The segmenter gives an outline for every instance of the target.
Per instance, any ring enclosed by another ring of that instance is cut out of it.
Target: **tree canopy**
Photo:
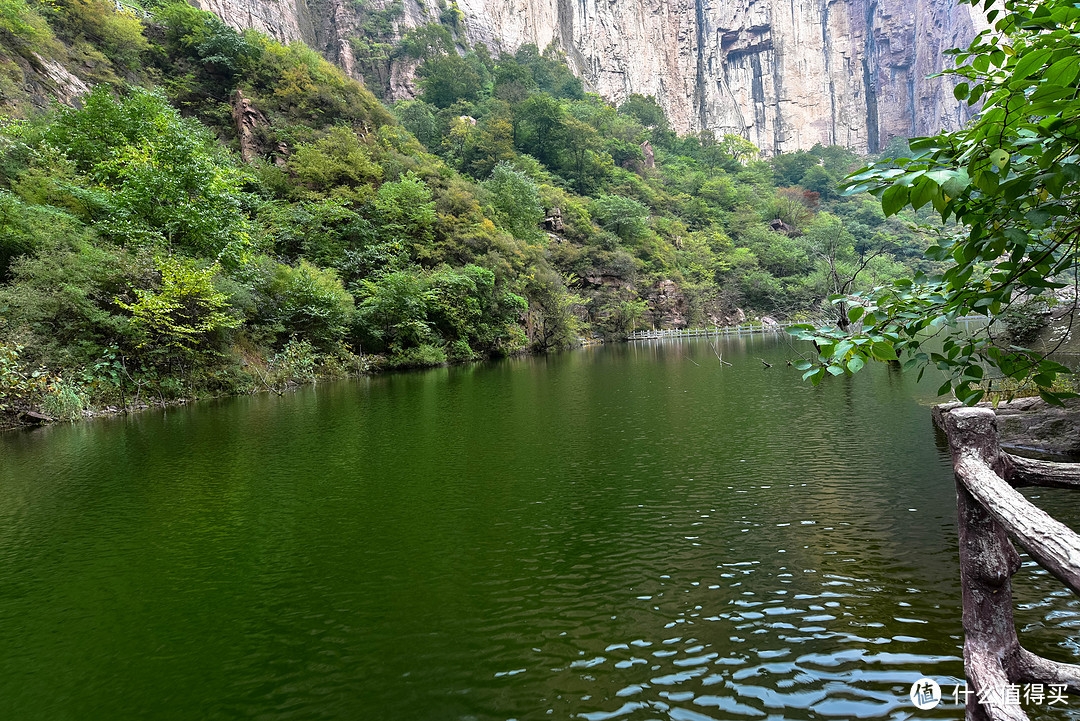
[[[886,217],[931,206],[944,223],[925,255],[948,264],[943,273],[900,280],[869,293],[834,297],[834,302],[848,304],[847,321],[861,324],[860,331],[797,329],[800,336],[818,339],[820,355],[799,365],[815,385],[825,376],[858,371],[868,359],[891,360],[903,355],[909,368],[938,367],[946,378],[938,393],[954,392],[957,398],[972,405],[984,397],[983,380],[994,376],[1033,386],[1049,402],[1059,403],[1068,393],[1053,390],[1056,377],[1069,370],[1030,348],[1004,343],[989,324],[970,335],[956,325],[957,319],[976,314],[993,320],[1021,302],[1060,293],[1069,304],[1076,301],[1078,246],[1080,242],[1080,90],[1080,8],[1069,0],[1009,0],[997,6],[989,0],[983,5],[992,27],[979,34],[967,49],[954,51],[956,67],[942,74],[956,77],[955,98],[981,110],[976,120],[963,129],[910,141],[911,156],[880,161],[848,177],[846,194],[870,191],[879,197]],[[926,348],[927,337],[942,334],[941,350]]]

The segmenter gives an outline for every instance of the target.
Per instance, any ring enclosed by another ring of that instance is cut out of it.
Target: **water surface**
[[[724,368],[706,341],[642,343],[322,385],[282,397],[257,396],[77,425],[0,435],[0,719],[323,719],[424,720],[956,718],[955,705],[918,713],[906,697],[912,681],[926,674],[947,685],[963,675],[953,487],[948,462],[928,418],[936,378],[923,385],[883,364],[813,389],[784,363],[796,353],[785,340],[755,338],[723,341]],[[1064,660],[1079,655],[1077,604],[1052,578],[1030,571],[1018,585],[1018,623],[1030,632],[1034,649]],[[1069,522],[1069,498],[1043,492],[1039,501]]]

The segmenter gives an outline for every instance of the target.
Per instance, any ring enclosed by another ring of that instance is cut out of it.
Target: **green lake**
[[[951,687],[963,676],[953,483],[946,453],[929,420],[938,377],[922,383],[881,363],[813,389],[785,364],[796,352],[786,339],[756,337],[721,341],[647,342],[320,385],[280,397],[261,395],[79,424],[0,434],[0,720],[203,719],[493,720],[958,718]],[[1065,661],[1080,658],[1080,606],[1048,575],[1029,567],[1017,582],[1017,623],[1031,649]],[[918,713],[907,698],[910,684],[924,674],[941,682],[949,704]],[[1037,501],[1068,524],[1076,522],[1075,499],[1042,490]],[[1068,718],[1067,711],[1042,711],[1034,718]]]

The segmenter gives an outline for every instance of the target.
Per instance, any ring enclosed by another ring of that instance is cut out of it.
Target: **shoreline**
[[[500,358],[519,357],[544,354],[521,351],[494,358],[490,357],[447,362],[428,366],[406,366],[382,367],[377,360],[368,366],[367,370],[353,373],[312,376],[309,380],[299,381],[291,378],[278,387],[263,384],[248,391],[205,395],[186,398],[169,399],[162,402],[140,402],[122,407],[112,404],[82,410],[79,418],[72,419],[51,418],[35,410],[24,411],[10,418],[0,417],[0,434],[64,424],[75,424],[126,415],[132,415],[152,410],[164,410],[206,401],[259,395],[266,393],[281,396],[321,382],[332,382],[363,378],[385,373],[424,370],[486,362]],[[576,350],[580,348],[603,344],[605,341],[595,341],[574,346],[565,350]],[[32,413],[42,417],[26,420],[26,416]]]

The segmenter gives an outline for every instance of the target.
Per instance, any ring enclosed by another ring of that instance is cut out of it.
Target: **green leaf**
[[[901,209],[907,205],[909,200],[910,188],[900,185],[892,185],[884,191],[881,198],[882,210],[887,217],[894,215]]]
[[[1048,390],[1040,390],[1039,393],[1040,398],[1049,404],[1054,406],[1063,407],[1064,403],[1062,399],[1058,394]]]
[[[856,306],[849,309],[847,313],[848,320],[852,323],[856,322],[863,316],[865,312],[865,308],[860,306]]]
[[[1023,79],[1034,73],[1041,68],[1044,63],[1052,56],[1053,52],[1051,49],[1041,49],[1027,54],[1020,58],[1012,70],[1012,80],[1014,81]]]
[[[865,365],[865,362],[861,356],[855,355],[847,362],[847,368],[850,372],[855,373],[862,369]]]
[[[1028,212],[1025,217],[1034,228],[1043,228],[1050,219],[1052,217],[1050,213],[1043,209],[1037,208]]]
[[[919,179],[912,188],[909,201],[913,208],[917,210],[932,201],[935,194],[939,192],[939,185],[932,180],[924,176]]]
[[[1046,82],[1066,86],[1072,84],[1080,70],[1080,57],[1075,54],[1071,54],[1053,63],[1045,73],[1044,78]]]
[[[959,196],[970,184],[970,178],[966,170],[960,169],[957,173],[942,185],[942,189],[945,194],[951,198]]]
[[[990,161],[995,165],[1002,167],[1009,161],[1010,157],[1009,153],[1004,150],[999,148],[991,152],[990,157]]]
[[[875,342],[871,347],[871,354],[876,360],[883,361],[887,361],[898,360],[898,357],[892,344],[885,342]]]

